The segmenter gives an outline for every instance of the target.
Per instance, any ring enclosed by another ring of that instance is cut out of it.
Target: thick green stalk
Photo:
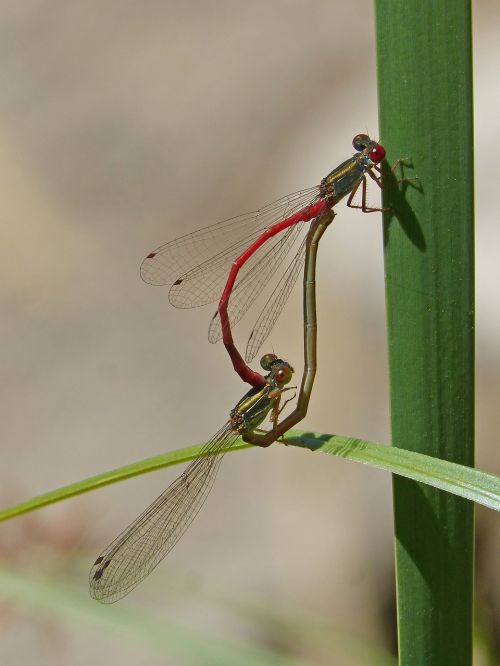
[[[385,236],[386,289],[389,351],[392,432],[393,445],[468,465],[473,465],[474,403],[474,324],[473,165],[471,7],[467,0],[376,0],[376,11],[381,142],[386,147],[389,162],[408,157],[413,167],[404,169],[406,177],[418,176],[418,181],[397,186],[393,178],[384,192],[384,204],[393,207],[395,213],[386,215]],[[468,666],[472,663],[473,509],[471,503],[411,481],[394,477],[394,481],[399,657],[404,666]]]

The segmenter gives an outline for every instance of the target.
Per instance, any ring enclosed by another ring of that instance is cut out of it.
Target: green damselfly
[[[239,437],[256,429],[271,412],[271,420],[276,423],[280,409],[281,397],[292,377],[293,369],[288,363],[272,354],[267,354],[261,358],[261,365],[267,372],[260,387],[252,387],[230,412],[229,420],[205,445],[197,458],[192,461],[181,475],[121,534],[101,553],[94,563],[89,576],[91,597],[104,603],[113,603],[127,594],[141,582],[152,571],[174,546],[189,526],[203,505],[211,489],[223,456]]]

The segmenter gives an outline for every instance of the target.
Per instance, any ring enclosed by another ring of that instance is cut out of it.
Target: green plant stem
[[[500,477],[471,468],[417,453],[357,439],[335,435],[316,434],[299,430],[291,430],[285,442],[290,445],[308,449],[314,452],[321,452],[369,465],[376,468],[422,482],[476,502],[500,512]],[[181,464],[192,460],[200,454],[204,444],[200,444],[150,458],[71,484],[0,511],[0,521],[4,521],[51,504],[110,484],[176,464]],[[230,452],[254,447],[239,440],[233,446]]]
[[[393,207],[394,213],[387,215],[384,235],[392,429],[392,445],[473,466],[474,400],[474,308],[473,165],[471,9],[469,0],[404,0],[377,0],[376,11],[381,142],[386,147],[389,164],[399,157],[409,158],[415,169],[404,174],[418,177],[418,183],[405,183],[398,189],[393,177],[384,192],[384,205]],[[394,493],[399,651],[400,663],[406,666],[470,666],[472,659],[473,542],[473,506],[462,500],[407,480],[394,478]]]

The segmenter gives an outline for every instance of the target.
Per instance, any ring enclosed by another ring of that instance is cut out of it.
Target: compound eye
[[[364,150],[370,142],[370,138],[365,134],[357,134],[353,139],[352,144],[355,150],[360,151]]]
[[[277,370],[275,374],[275,378],[278,384],[286,384],[291,380],[293,372],[291,368],[287,366],[283,366]]]
[[[379,144],[375,144],[370,151],[369,156],[370,160],[376,164],[382,161],[385,157],[385,149]]]
[[[267,371],[271,371],[272,364],[277,358],[276,354],[268,353],[263,356],[260,360],[260,364],[263,369]]]

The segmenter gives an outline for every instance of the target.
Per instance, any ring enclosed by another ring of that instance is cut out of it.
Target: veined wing
[[[265,229],[312,203],[319,196],[319,188],[316,186],[284,197],[254,212],[223,221],[183,236],[159,247],[145,258],[141,265],[141,278],[152,285],[170,285],[169,300],[175,307],[190,308],[217,301],[221,294],[231,264],[238,255],[261,235]],[[251,258],[242,270],[238,281],[242,279],[260,257]]]
[[[171,550],[187,529],[203,505],[211,489],[223,456],[223,455],[239,436],[228,421],[202,449],[200,456],[191,462],[186,469],[133,523],[106,548],[96,560],[89,573],[90,593],[93,598],[104,603],[113,603],[126,595],[149,575],[149,574]]]
[[[257,321],[250,334],[247,344],[245,358],[247,363],[251,362],[269,335],[274,325],[282,311],[290,294],[303,267],[306,248],[307,237],[304,237],[295,255],[285,271],[265,305]]]
[[[237,282],[231,293],[227,309],[230,324],[231,328],[236,325],[252,305],[256,298],[262,294],[273,280],[274,275],[286,270],[286,258],[293,250],[297,243],[309,227],[309,223],[300,222],[286,229],[270,239],[260,247],[254,255],[255,259],[251,268]],[[215,312],[209,326],[209,341],[215,344],[222,336],[222,329],[221,322],[218,312]]]

